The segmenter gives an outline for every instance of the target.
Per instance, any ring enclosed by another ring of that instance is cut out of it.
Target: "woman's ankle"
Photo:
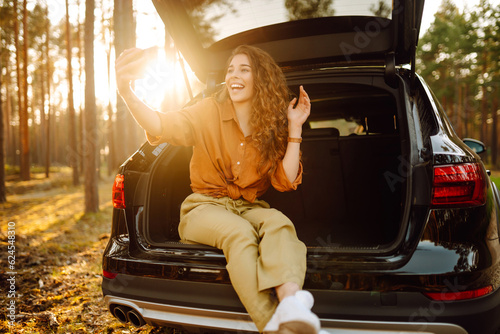
[[[300,290],[300,288],[298,284],[293,282],[287,282],[275,288],[277,297],[279,301],[281,301],[285,298],[290,296],[294,296],[296,292]]]

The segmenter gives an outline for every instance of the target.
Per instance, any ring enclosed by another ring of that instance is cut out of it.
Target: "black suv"
[[[241,1],[230,12],[234,19],[225,18],[211,28],[221,31],[213,44],[199,37],[200,24],[193,24],[191,19],[200,15],[188,0],[153,0],[167,30],[199,79],[206,83],[206,96],[223,81],[226,61],[233,49],[240,44],[254,45],[268,51],[284,70],[291,90],[297,92],[299,85],[304,85],[312,101],[312,112],[303,130],[302,157],[304,167],[303,184],[294,192],[280,193],[270,189],[262,199],[284,212],[294,223],[299,237],[308,246],[308,269],[304,288],[312,292],[316,301],[313,311],[320,317],[322,328],[331,333],[468,333],[487,334],[498,333],[500,326],[500,287],[499,194],[478,155],[485,147],[477,141],[458,138],[437,99],[417,74],[413,66],[424,0],[390,0],[391,18],[362,15],[331,16],[290,21],[280,12],[284,1]],[[255,328],[231,286],[222,252],[209,246],[181,243],[177,230],[180,204],[190,193],[189,165],[192,149],[164,144],[153,147],[146,143],[122,165],[113,187],[114,206],[111,237],[103,257],[103,294],[110,311],[118,320],[140,326],[145,323],[213,332],[256,332]]]

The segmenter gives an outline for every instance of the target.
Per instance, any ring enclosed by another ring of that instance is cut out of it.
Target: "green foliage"
[[[334,0],[285,0],[285,6],[288,11],[288,16],[290,20],[296,20],[314,18],[328,16],[333,16],[335,12],[332,5]]]
[[[499,190],[500,188],[500,176],[492,176],[491,179],[496,185]]]
[[[500,95],[500,20],[500,7],[491,4],[491,0],[481,0],[478,5],[460,10],[452,0],[443,0],[441,5],[429,30],[421,36],[417,53],[417,69],[419,73],[431,87],[447,112],[459,136],[466,137],[474,137],[485,142],[486,146],[491,148],[491,158],[499,163],[498,140],[494,130],[497,126],[498,102]]]
[[[33,9],[28,12],[28,35],[29,39],[28,43],[29,47],[38,49],[44,41],[44,34],[46,30],[46,26],[51,23],[46,15],[46,9],[39,4],[36,3]],[[8,50],[13,50],[14,38],[14,21],[16,18],[13,8],[12,1],[4,1],[0,6],[0,16],[1,36],[2,54]],[[23,3],[18,2],[18,15],[21,10],[21,4]],[[19,17],[16,20],[21,21]],[[23,34],[21,30],[19,34]]]
[[[456,80],[470,79],[471,70],[477,67],[477,60],[474,54],[478,51],[476,46],[478,38],[477,32],[473,27],[473,21],[467,18],[465,14],[459,11],[457,7],[449,0],[445,0],[436,14],[435,20],[428,31],[420,40],[417,55],[420,61],[419,66],[420,73],[425,79],[439,98],[447,97],[453,98],[455,91]],[[472,15],[469,18],[474,19]]]
[[[387,4],[385,0],[379,0],[379,2],[375,5],[370,6],[370,10],[373,14],[375,16],[381,17],[390,18],[392,13],[392,9],[390,5]]]

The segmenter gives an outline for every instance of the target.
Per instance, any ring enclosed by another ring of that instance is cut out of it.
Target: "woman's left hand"
[[[294,107],[295,103],[297,102],[297,98],[294,98],[290,103],[287,112],[289,132],[298,128],[301,130],[302,126],[305,122],[310,114],[311,106],[310,100],[308,95],[302,86],[300,86],[300,93],[297,105]]]
[[[310,100],[308,95],[302,86],[300,86],[300,92],[298,102],[296,97],[289,104],[287,112],[288,124],[288,136],[297,139],[302,137],[302,126],[305,122],[310,114],[311,106]],[[289,141],[287,147],[285,155],[282,162],[285,173],[289,181],[293,183],[298,174],[300,166],[300,141]],[[294,108],[295,102],[297,104]]]

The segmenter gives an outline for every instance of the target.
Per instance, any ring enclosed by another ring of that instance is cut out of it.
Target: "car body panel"
[[[467,333],[466,329],[475,328],[484,333],[491,333],[495,325],[491,320],[498,315],[497,305],[500,298],[500,291],[476,300],[460,302],[441,302],[431,301],[421,294],[416,292],[362,292],[324,291],[311,289],[316,301],[313,311],[317,313],[325,330],[337,333],[341,330],[356,330],[361,333],[388,332],[407,333]],[[123,274],[112,280],[104,279],[103,288],[106,293],[105,301],[109,305],[124,305],[138,310],[150,324],[178,326],[188,329],[198,327],[222,330],[256,332],[252,324],[230,285],[221,285],[213,282],[193,283],[185,280],[177,281],[166,279],[159,280],[146,277],[129,276]],[[457,289],[456,281],[448,283],[449,289]],[[199,296],[188,301],[184,298],[186,294]]]

